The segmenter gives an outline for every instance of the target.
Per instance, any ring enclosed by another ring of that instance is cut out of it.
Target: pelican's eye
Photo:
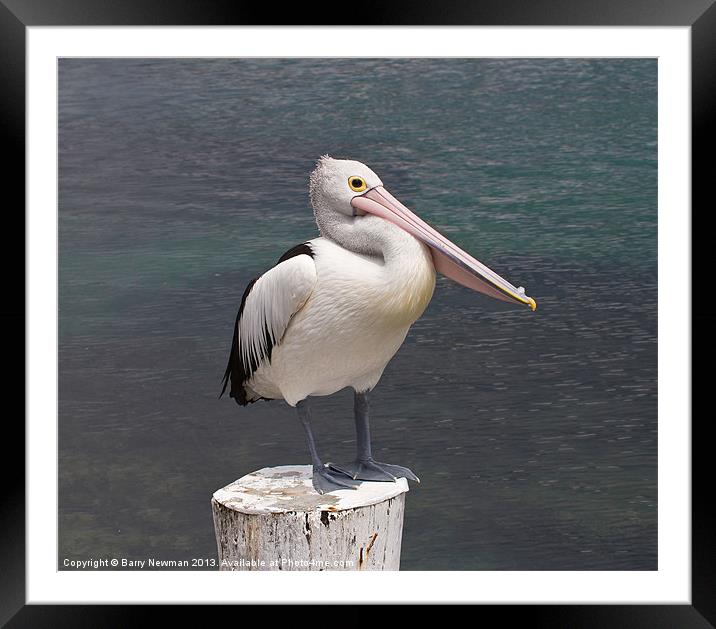
[[[360,177],[356,176],[351,176],[348,180],[349,187],[355,192],[362,192],[367,189],[367,185],[364,179]]]

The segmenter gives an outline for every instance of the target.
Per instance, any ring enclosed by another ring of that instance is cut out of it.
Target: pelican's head
[[[336,212],[352,218],[355,214],[352,202],[355,197],[371,189],[382,185],[382,181],[369,167],[362,163],[354,160],[344,160],[334,159],[326,155],[318,160],[315,170],[311,173],[309,189],[312,204],[318,218],[324,212]]]
[[[526,294],[522,287],[516,287],[451,242],[401,203],[384,188],[381,179],[368,167],[359,161],[334,159],[324,155],[319,160],[310,178],[310,196],[317,223],[322,234],[331,238],[342,244],[350,241],[353,249],[361,253],[371,254],[376,252],[374,246],[368,239],[370,232],[360,229],[361,222],[368,217],[378,217],[398,227],[427,245],[431,252],[435,269],[460,284],[500,300],[528,305],[535,311],[537,302]]]

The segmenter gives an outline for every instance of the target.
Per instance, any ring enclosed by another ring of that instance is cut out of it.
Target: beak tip
[[[528,298],[529,304],[530,307],[533,312],[536,310],[537,306],[537,305],[536,301],[532,298]]]

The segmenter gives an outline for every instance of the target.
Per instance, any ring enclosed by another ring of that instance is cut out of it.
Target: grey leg
[[[296,406],[299,418],[304,428],[313,468],[313,486],[320,495],[338,489],[355,489],[357,485],[331,472],[321,461],[318,455],[310,423],[310,412],[307,400],[302,400]]]
[[[330,468],[355,480],[382,481],[392,481],[402,477],[418,482],[418,478],[409,468],[375,461],[372,456],[369,422],[369,409],[367,393],[356,393],[354,399],[354,409],[356,432],[357,454],[356,460],[347,464],[329,464]]]
[[[358,393],[356,392],[354,396],[354,416],[356,432],[357,452],[357,460],[372,460],[371,440],[370,436],[369,417],[369,406],[367,393]]]

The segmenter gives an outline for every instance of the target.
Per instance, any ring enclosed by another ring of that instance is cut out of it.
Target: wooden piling
[[[399,570],[405,500],[408,484],[404,477],[393,482],[362,482],[357,489],[340,490],[321,495],[316,492],[311,484],[312,466],[282,466],[262,469],[247,475],[215,492],[211,501],[219,558],[219,570]]]

